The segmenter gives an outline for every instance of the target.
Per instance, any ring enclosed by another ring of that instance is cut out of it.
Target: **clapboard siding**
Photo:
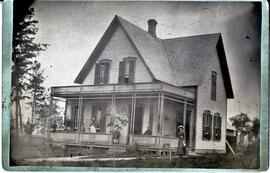
[[[162,135],[165,136],[176,136],[176,112],[179,111],[184,111],[183,108],[184,108],[184,104],[181,103],[175,102],[168,100],[165,99],[164,104],[164,113],[162,119]]]
[[[213,53],[208,56],[212,56],[207,72],[205,75],[202,85],[198,86],[197,95],[197,105],[196,132],[196,138],[195,149],[200,150],[208,149],[213,150],[221,150],[225,151],[226,148],[225,143],[226,129],[227,113],[227,102],[226,93],[225,91],[223,79],[218,58],[217,53],[214,49]],[[213,141],[213,139],[209,140],[211,141],[202,140],[202,119],[204,110],[210,110],[212,114],[216,113],[216,112],[220,113],[220,114],[222,118],[221,139],[220,141]],[[216,101],[211,100],[211,71],[215,71],[217,74],[217,92]]]
[[[129,41],[122,28],[118,26],[115,32],[103,51],[97,61],[105,59],[112,60],[110,68],[109,81],[110,84],[114,84],[118,83],[119,63],[119,62],[123,60],[123,58],[132,57],[136,57],[135,74],[135,83],[142,82],[152,82],[152,78],[151,76],[144,65],[142,61],[138,56],[136,52]],[[88,85],[92,85],[94,84],[94,80],[95,66],[93,66],[93,67],[88,74],[83,82],[83,84]]]

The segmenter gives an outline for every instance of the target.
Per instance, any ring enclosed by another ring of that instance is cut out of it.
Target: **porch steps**
[[[111,147],[113,146],[109,147],[108,153],[121,153],[126,152],[126,147]]]
[[[199,154],[193,151],[189,150],[187,152],[188,157],[189,156],[194,157],[201,156],[201,154]]]

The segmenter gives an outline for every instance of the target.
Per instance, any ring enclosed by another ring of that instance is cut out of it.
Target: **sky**
[[[253,3],[240,3],[232,2],[228,3],[190,2],[90,2],[37,1],[32,5],[35,9],[35,17],[39,22],[37,26],[39,30],[36,36],[35,42],[51,44],[47,50],[39,54],[38,59],[45,70],[45,74],[47,78],[44,84],[46,87],[68,85],[75,85],[73,82],[86,61],[114,17],[118,15],[140,27],[147,30],[147,20],[153,18],[158,22],[157,27],[157,37],[163,39],[170,38],[215,33],[221,33],[222,35],[230,73],[235,98],[228,100],[228,118],[241,112],[247,113],[250,118],[259,117],[260,87],[260,57],[259,59],[260,45],[259,20]]]

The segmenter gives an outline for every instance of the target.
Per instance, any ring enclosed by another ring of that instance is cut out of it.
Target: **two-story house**
[[[168,39],[157,38],[156,31],[157,22],[153,19],[148,20],[148,32],[116,15],[74,81],[81,85],[71,86],[52,87],[51,94],[54,97],[66,98],[65,121],[67,130],[52,133],[51,137],[54,142],[60,141],[66,143],[107,147],[114,146],[129,147],[137,144],[146,149],[157,149],[167,145],[175,149],[178,143],[177,127],[182,124],[185,128],[187,149],[198,153],[213,152],[225,153],[226,147],[227,100],[234,97],[222,39],[220,33]],[[119,144],[113,144],[112,133],[114,126],[110,126],[111,123],[121,125]],[[91,131],[90,125],[94,126],[95,131]]]

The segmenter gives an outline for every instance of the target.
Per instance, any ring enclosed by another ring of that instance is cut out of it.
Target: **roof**
[[[88,73],[95,63],[104,48],[118,26],[121,26],[138,55],[142,60],[152,77],[156,80],[162,81],[177,86],[196,86],[201,84],[209,63],[208,64],[210,58],[209,53],[211,51],[217,50],[223,76],[227,98],[233,98],[233,92],[228,67],[225,53],[221,35],[220,33],[177,38],[169,39],[162,39],[153,37],[146,31],[124,19],[116,15],[107,29],[99,42],[75,80],[75,83],[82,83]]]

